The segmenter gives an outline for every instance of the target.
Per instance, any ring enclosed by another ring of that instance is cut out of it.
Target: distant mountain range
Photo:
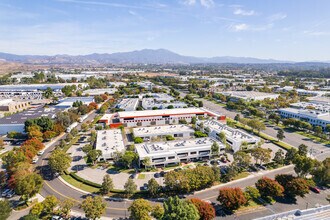
[[[269,59],[261,59],[249,57],[238,57],[224,56],[207,58],[205,57],[184,56],[165,49],[144,49],[130,52],[110,53],[104,53],[102,54],[96,53],[85,55],[55,55],[51,56],[41,55],[18,55],[6,53],[0,53],[0,60],[3,60],[11,62],[17,62],[29,64],[103,64],[111,64],[109,63],[118,64],[185,64],[208,63],[226,63],[249,64],[258,64],[281,63],[293,63],[295,62]]]

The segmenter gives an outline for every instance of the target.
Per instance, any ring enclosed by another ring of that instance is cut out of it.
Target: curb
[[[263,176],[276,171],[287,168],[291,167],[294,165],[289,165],[287,166],[281,167],[276,169],[270,170],[264,173],[259,172],[255,175],[251,174],[248,176],[244,178],[239,179],[231,181],[217,185],[211,187],[203,190],[198,191],[193,194],[194,195],[204,192],[220,188],[224,186],[239,182],[243,181],[244,180],[249,179],[260,176]]]
[[[91,193],[80,189],[72,185],[67,182],[60,176],[58,177],[61,182],[67,186],[75,190],[85,194],[91,194]]]

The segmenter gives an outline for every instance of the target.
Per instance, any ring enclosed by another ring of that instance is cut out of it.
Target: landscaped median
[[[284,150],[288,150],[293,147],[293,146],[286,143],[282,141],[278,141],[277,139],[262,132],[258,132],[254,130],[250,127],[239,122],[227,118],[227,120],[228,120],[234,123],[236,127],[243,129],[249,132],[253,132],[256,135],[266,140],[270,141],[274,144],[284,149]]]

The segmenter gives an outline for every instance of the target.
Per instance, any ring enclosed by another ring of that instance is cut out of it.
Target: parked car
[[[51,220],[52,219],[53,220],[64,220],[61,216],[56,215],[52,216]]]
[[[159,173],[155,173],[154,176],[156,178],[158,178],[162,175]]]
[[[41,150],[36,154],[39,156],[41,156],[45,151],[46,150]]]
[[[39,158],[38,157],[34,157],[32,161],[32,164],[36,164]]]
[[[10,190],[7,194],[6,196],[7,198],[11,198],[15,195],[15,191],[14,190]]]
[[[316,187],[310,187],[310,190],[316,193],[320,193],[321,192],[320,189],[319,189]]]
[[[5,189],[2,193],[1,195],[2,197],[6,197],[9,192],[12,190],[10,189]]]
[[[161,177],[164,177],[166,173],[165,171],[161,171],[160,174]]]
[[[137,175],[137,173],[133,173],[130,177],[131,179],[135,179]]]

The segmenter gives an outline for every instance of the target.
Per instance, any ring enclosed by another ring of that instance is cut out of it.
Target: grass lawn
[[[325,144],[330,144],[330,141],[329,140],[325,140],[318,137],[312,134],[301,131],[297,131],[294,133],[296,133],[311,139],[314,141],[315,141]]]
[[[73,186],[85,191],[92,193],[95,193],[99,191],[99,189],[98,188],[87,185],[76,180],[69,175],[61,175],[61,176],[65,181]]]
[[[250,200],[248,204],[239,208],[237,211],[238,212],[240,212],[256,208],[257,207],[261,206],[261,204],[259,204],[256,202],[252,200]]]
[[[235,176],[233,180],[241,179],[246,177],[250,175],[248,172],[241,172],[243,173],[239,173],[236,177]]]
[[[146,177],[146,175],[144,174],[139,174],[138,177],[138,179],[145,179]]]

